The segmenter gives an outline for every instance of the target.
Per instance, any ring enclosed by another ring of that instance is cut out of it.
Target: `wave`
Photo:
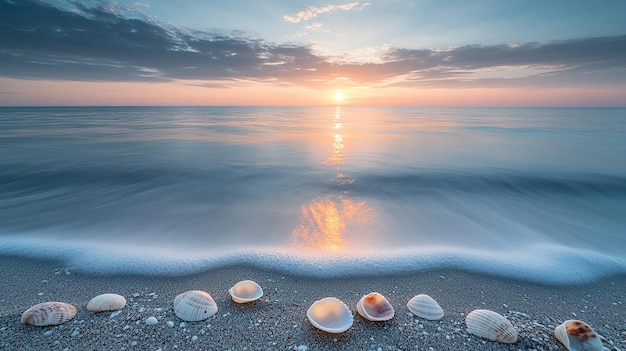
[[[599,195],[612,196],[626,196],[626,177],[594,174],[568,175],[547,175],[519,172],[502,172],[494,171],[483,173],[428,172],[398,175],[368,174],[356,175],[352,181],[335,182],[335,186],[343,189],[361,194],[374,193],[379,193],[391,196],[409,196],[414,194],[437,193],[446,192],[472,194],[549,194],[579,196]]]
[[[423,249],[370,253],[366,255],[346,254],[339,255],[295,253],[287,248],[222,252],[187,253],[175,255],[169,251],[145,249],[139,251],[123,246],[101,245],[95,246],[83,245],[57,246],[49,242],[15,240],[9,239],[0,244],[0,254],[63,260],[67,267],[66,272],[75,271],[99,275],[130,274],[161,276],[177,276],[202,272],[234,265],[242,265],[282,272],[287,274],[319,278],[332,278],[354,276],[372,276],[413,273],[428,270],[455,269],[551,285],[584,284],[615,275],[626,274],[626,259],[592,251],[568,248],[552,245],[536,245],[517,251],[510,250],[497,252],[443,247],[434,247]]]
[[[232,188],[251,182],[262,184],[282,182],[285,188],[303,186],[318,187],[317,190],[336,191],[347,191],[365,195],[372,194],[397,195],[402,196],[438,192],[447,192],[473,194],[492,194],[497,193],[520,194],[556,194],[576,196],[601,195],[612,196],[626,196],[626,177],[602,174],[544,174],[509,170],[459,171],[446,171],[426,170],[412,173],[396,174],[365,173],[353,172],[349,177],[339,178],[330,178],[328,172],[305,170],[300,167],[278,166],[253,166],[225,165],[208,169],[177,168],[173,167],[132,167],[121,165],[105,165],[64,168],[32,169],[25,167],[6,167],[0,174],[0,198],[7,198],[30,192],[37,192],[68,187],[105,187],[114,191],[117,187],[130,191],[134,185],[137,189],[163,187],[176,184],[184,187],[185,182],[195,185],[203,182],[206,186],[219,184],[218,188]]]

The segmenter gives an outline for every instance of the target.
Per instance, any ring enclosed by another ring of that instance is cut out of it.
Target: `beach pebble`
[[[111,313],[109,317],[112,318],[116,317],[118,315],[123,311],[119,310],[117,311],[115,311]]]
[[[156,325],[158,322],[157,318],[153,316],[149,317],[148,317],[145,322],[146,322],[146,325]]]
[[[174,327],[174,322],[172,321],[167,321],[167,323],[166,323],[168,327]]]

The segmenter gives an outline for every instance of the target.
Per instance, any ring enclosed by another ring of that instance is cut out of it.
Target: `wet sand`
[[[316,350],[566,350],[553,336],[554,327],[567,319],[579,319],[589,323],[604,339],[604,345],[611,350],[626,350],[626,275],[609,277],[588,284],[553,286],[453,270],[438,270],[386,276],[316,279],[242,266],[227,267],[185,276],[93,275],[65,266],[63,262],[12,256],[0,256],[1,285],[0,296],[0,350]],[[509,319],[519,332],[519,341],[512,345],[493,342],[469,334],[464,326],[465,315],[477,308],[494,310]],[[331,334],[315,329],[306,318],[306,311],[314,301],[329,296],[337,297],[349,306],[354,316],[354,325],[343,334]],[[204,290],[212,295],[219,308],[218,313],[203,322],[184,322],[174,315],[173,302],[176,295],[187,290]],[[60,326],[37,327],[20,324],[21,313],[32,305],[46,301],[60,301],[73,304],[79,311],[74,319]],[[356,304],[360,297],[372,291],[380,292],[393,304],[397,315],[388,322],[369,322],[356,313]],[[430,321],[414,317],[406,307],[406,302],[419,292],[431,295],[443,308],[446,314],[441,321]],[[239,280],[253,279],[264,288],[265,295],[256,302],[240,305],[232,301],[227,290]],[[87,311],[86,305],[93,296],[111,292],[127,297],[127,306],[116,315],[110,312],[94,313]],[[157,317],[159,324],[148,326],[144,321],[151,316]]]

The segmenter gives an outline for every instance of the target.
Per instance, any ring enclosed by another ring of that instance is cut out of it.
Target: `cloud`
[[[361,3],[357,2],[346,3],[348,4],[338,5],[329,5],[322,7],[311,6],[306,9],[299,12],[293,15],[284,15],[283,18],[288,22],[294,23],[298,23],[301,21],[306,21],[314,18],[321,14],[337,10],[343,10],[347,11],[355,9],[355,10],[359,10],[369,5],[369,3],[364,3],[360,6],[357,6]]]
[[[626,35],[598,38],[482,46],[474,45],[440,49],[385,48],[375,61],[357,62],[322,56],[307,46],[270,43],[238,33],[203,32],[168,26],[137,11],[106,6],[87,7],[78,2],[67,8],[56,7],[44,2],[29,0],[14,1],[0,0],[0,77],[39,80],[134,82],[165,82],[177,80],[195,81],[204,86],[220,86],[252,81],[323,89],[338,86],[376,86],[457,87],[540,86],[577,85],[586,86],[601,85],[624,86],[626,79]]]

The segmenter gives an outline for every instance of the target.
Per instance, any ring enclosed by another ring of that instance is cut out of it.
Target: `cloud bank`
[[[196,31],[168,26],[146,16],[131,16],[111,6],[85,6],[75,1],[71,8],[56,7],[48,3],[30,0],[11,1],[0,0],[0,76],[9,78],[84,81],[135,82],[165,82],[177,80],[195,80],[202,84],[250,81],[302,86],[321,89],[338,85],[351,86],[487,87],[510,86],[623,86],[626,81],[626,35],[610,37],[485,46],[475,45],[441,49],[390,48],[376,63],[353,63],[319,55],[308,46],[270,43],[239,34]],[[308,20],[319,14],[339,9],[350,10],[360,3],[355,2],[342,6],[311,7],[294,15],[292,21]]]

